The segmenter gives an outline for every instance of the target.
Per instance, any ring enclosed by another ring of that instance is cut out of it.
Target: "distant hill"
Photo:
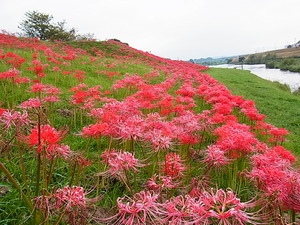
[[[215,65],[228,63],[228,61],[232,59],[238,57],[236,56],[227,56],[229,57],[224,57],[214,58],[210,57],[197,59],[191,59],[190,62],[193,62],[197,64],[206,65]]]
[[[263,56],[263,57],[269,54],[274,54],[278,55],[276,56],[280,58],[295,57],[300,57],[300,47],[290,47],[292,48],[287,48],[276,50],[269,51],[257,53],[255,53]]]
[[[251,54],[239,55],[245,57],[246,59],[251,55],[255,55],[259,56],[264,57],[268,55],[274,55],[274,54],[279,58],[298,57],[300,58],[300,46],[296,47],[290,47],[282,49],[268,51]],[[206,65],[213,65],[224,64],[230,62],[238,62],[238,60],[239,56],[229,56],[225,57],[213,58],[211,57],[195,59],[190,59],[189,61],[197,64]]]
[[[251,54],[244,55],[240,55],[246,58],[244,59],[246,59],[251,55],[255,55],[261,57],[265,57],[268,55],[276,55],[277,58],[284,58],[295,57],[300,58],[300,47],[289,47],[291,48],[287,48],[281,49],[268,51]],[[238,60],[239,56],[238,56],[231,58],[233,59],[232,62],[238,62]]]

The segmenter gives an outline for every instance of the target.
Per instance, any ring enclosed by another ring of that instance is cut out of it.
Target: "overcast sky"
[[[0,16],[0,30],[4,29],[10,32],[21,32],[18,28],[19,23],[25,19],[25,12],[34,10],[54,16],[53,22],[66,21],[68,28],[76,28],[79,34],[92,33],[99,40],[115,38],[127,43],[133,47],[162,57],[185,60],[206,57],[232,56],[282,48],[288,44],[292,44],[300,40],[300,0],[79,0],[0,0],[1,11]]]

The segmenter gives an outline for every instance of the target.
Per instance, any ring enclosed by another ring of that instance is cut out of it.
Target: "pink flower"
[[[137,171],[137,168],[135,167],[141,167],[145,166],[141,164],[138,162],[138,159],[135,159],[132,153],[128,152],[118,152],[113,149],[111,150],[106,150],[102,155],[103,161],[109,164],[110,167],[109,172],[113,175],[117,174],[118,175],[122,174],[125,171],[130,170]]]
[[[64,144],[60,144],[62,145],[50,145],[52,146],[47,149],[47,157],[51,160],[55,158],[56,156],[60,156],[64,158],[65,159],[69,159],[70,155],[71,155],[71,151],[69,146]]]
[[[160,192],[161,191],[164,189],[168,188],[171,189],[176,188],[180,183],[175,181],[173,177],[167,176],[163,176],[153,175],[147,182],[146,184],[149,189],[152,190]]]
[[[18,107],[26,109],[27,108],[38,108],[42,106],[41,102],[39,98],[30,98],[29,100],[22,102],[20,106]]]
[[[96,139],[106,135],[107,129],[108,129],[108,125],[105,123],[98,123],[96,124],[92,124],[88,126],[83,128],[81,134],[84,138],[88,137],[92,137]]]
[[[42,92],[46,89],[46,85],[45,85],[41,83],[36,83],[38,84],[34,84],[31,86],[31,90],[28,92]]]
[[[206,157],[204,161],[208,163],[208,164],[212,166],[216,166],[216,167],[228,164],[231,160],[229,159],[225,156],[225,152],[218,147],[220,146],[214,145],[210,145],[206,151]]]
[[[28,118],[28,115],[26,111],[23,111],[23,114],[22,114],[19,112],[12,110],[5,110],[0,116],[0,123],[1,121],[4,125],[5,123],[5,130],[7,130],[12,126],[19,128],[30,123],[31,122]]]
[[[43,102],[60,102],[60,100],[58,96],[54,96],[50,95],[52,96],[47,96],[42,99]]]
[[[187,169],[185,167],[182,163],[183,161],[178,154],[174,153],[170,153],[165,156],[165,161],[163,167],[163,171],[162,171],[165,175],[170,177],[177,178],[183,176],[183,171]]]
[[[139,225],[150,224],[154,225],[157,224],[161,224],[159,221],[159,215],[160,213],[159,204],[157,203],[158,195],[150,191],[142,191],[137,193],[131,198],[127,196],[117,199],[117,204],[119,212],[112,217],[105,219],[105,221],[110,221],[116,225]]]
[[[61,209],[62,207],[66,207],[66,208],[69,212],[72,208],[73,207],[84,207],[86,206],[86,202],[85,195],[84,191],[82,187],[73,186],[73,187],[66,186],[66,187],[57,190],[54,196],[55,196],[56,200],[56,204],[55,205],[57,209]]]

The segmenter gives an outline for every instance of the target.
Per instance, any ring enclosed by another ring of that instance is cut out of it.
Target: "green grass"
[[[255,101],[257,107],[260,112],[261,113],[267,116],[266,121],[267,122],[277,127],[284,128],[290,131],[290,134],[287,142],[283,145],[298,155],[300,155],[300,97],[294,95],[280,85],[263,79],[253,74],[248,71],[232,69],[212,68],[205,72],[223,84],[235,95],[245,96],[243,98]]]

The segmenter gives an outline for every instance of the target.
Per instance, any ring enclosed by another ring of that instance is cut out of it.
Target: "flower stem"
[[[33,211],[34,208],[32,203],[25,194],[22,190],[21,188],[17,182],[12,176],[11,173],[10,173],[2,162],[0,162],[0,169],[6,176],[11,183],[19,192],[24,200],[30,211]]]

